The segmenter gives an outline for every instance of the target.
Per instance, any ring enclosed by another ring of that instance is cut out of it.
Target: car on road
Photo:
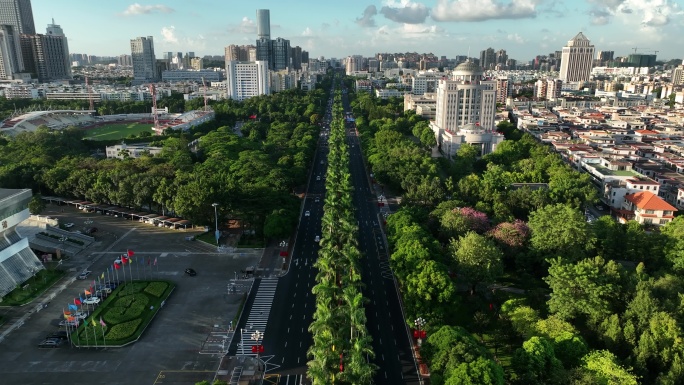
[[[319,174],[316,178],[317,181],[320,181],[321,180],[321,176]]]
[[[184,273],[190,276],[196,276],[197,274],[195,270],[191,268],[186,268]]]
[[[310,211],[306,210],[308,211],[305,211],[304,215],[305,217],[309,217],[310,215]]]
[[[74,223],[68,223],[64,224],[64,227],[68,229],[74,226]]]
[[[101,299],[97,297],[89,297],[83,301],[84,304],[91,305],[99,304],[101,301]]]
[[[319,197],[315,197],[315,201],[316,203],[320,202],[320,198]]]
[[[80,280],[85,280],[91,273],[91,271],[87,270],[85,270],[76,278]]]
[[[314,240],[315,242],[319,242],[320,240],[320,236],[316,235]]]
[[[62,344],[63,340],[59,339],[55,339],[49,338],[51,339],[46,339],[44,340],[40,343],[38,345],[39,348],[56,348],[60,346]]]

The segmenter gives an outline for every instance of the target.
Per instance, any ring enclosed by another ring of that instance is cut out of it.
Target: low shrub
[[[140,316],[148,305],[149,301],[148,297],[143,294],[139,293],[121,297],[109,307],[106,310],[103,315],[104,320],[108,323],[112,323],[116,324],[134,319]]]
[[[126,322],[120,323],[112,326],[105,334],[107,340],[120,340],[128,338],[134,335],[137,329],[143,321],[141,318],[139,318]]]
[[[156,281],[158,282],[152,282],[143,290],[147,293],[156,297],[161,297],[164,293],[168,287],[168,284],[166,282],[162,282]]]

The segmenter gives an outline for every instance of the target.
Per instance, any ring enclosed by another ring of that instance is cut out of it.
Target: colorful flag
[[[144,265],[145,261],[145,258],[144,257],[140,259],[140,263]]]
[[[72,312],[68,311],[63,310],[63,314],[66,315],[71,315],[71,313]]]
[[[157,264],[157,258],[155,257],[153,264],[154,265],[156,266]]]
[[[101,316],[100,319],[100,325],[104,327],[106,327],[106,324],[103,320]]]
[[[72,310],[77,311],[78,309],[78,307],[76,305],[70,304],[68,306],[70,310]]]
[[[100,277],[100,279],[105,279],[105,276],[104,271]]]
[[[133,263],[133,261],[132,257],[128,257],[128,263],[131,264]]]
[[[74,300],[74,304],[77,305],[81,305],[82,303],[82,302],[79,298],[75,298]]]
[[[115,264],[113,265],[116,270],[120,269],[121,268],[120,264]]]
[[[122,264],[125,265],[127,261],[127,257],[126,256],[122,256],[121,259]]]
[[[74,318],[70,316],[70,312],[69,314],[64,313],[66,314],[63,314],[63,317],[67,320],[69,320],[69,318]]]
[[[76,318],[72,316],[66,316],[67,321],[72,322],[76,321]]]
[[[95,320],[93,319],[91,319],[92,326],[97,326],[97,324]]]
[[[131,250],[127,250],[127,254],[129,258],[130,257],[134,255],[134,252]]]
[[[84,300],[81,296],[80,298],[80,294],[79,296],[80,302],[83,303],[84,301]]]
[[[87,295],[91,295],[91,291],[87,290],[84,290],[86,296]]]

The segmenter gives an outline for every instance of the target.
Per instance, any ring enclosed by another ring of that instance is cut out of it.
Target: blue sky
[[[256,39],[255,13],[258,8],[270,9],[272,38],[283,37],[309,51],[311,56],[342,57],[353,54],[370,55],[379,52],[428,52],[449,57],[469,53],[474,56],[487,47],[508,50],[509,57],[526,62],[536,55],[558,50],[581,30],[599,50],[613,50],[618,57],[633,52],[633,47],[643,48],[640,52],[659,49],[658,59],[684,59],[684,0],[396,0],[384,1],[362,0],[275,0],[271,1],[217,0],[157,0],[136,2],[125,0],[31,0],[37,31],[42,33],[52,17],[61,26],[68,38],[71,52],[113,56],[130,52],[129,40],[137,36],[154,36],[157,57],[164,51],[194,52],[198,55],[212,54],[221,55],[225,46],[231,44],[253,44]]]

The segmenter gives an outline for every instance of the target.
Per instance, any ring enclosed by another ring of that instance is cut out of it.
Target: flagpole
[[[120,256],[121,260],[121,264],[124,266],[122,266],[123,270],[123,274],[124,278],[123,280],[125,284],[126,281],[125,266],[125,265],[123,261],[123,258],[121,257]]]
[[[112,267],[110,267],[112,266],[108,267],[107,271],[107,275],[109,283],[112,283],[111,274],[110,275]]]
[[[88,322],[84,323],[84,330],[86,338],[86,344],[88,348],[90,346],[88,337],[87,328],[87,323]]]
[[[129,267],[129,274],[131,279],[131,283],[133,280],[132,269],[131,262],[132,264],[130,257],[128,257],[127,260]]]
[[[97,337],[95,327],[93,326],[92,328],[94,336],[95,344],[95,348],[96,350],[98,346],[97,343]]]

